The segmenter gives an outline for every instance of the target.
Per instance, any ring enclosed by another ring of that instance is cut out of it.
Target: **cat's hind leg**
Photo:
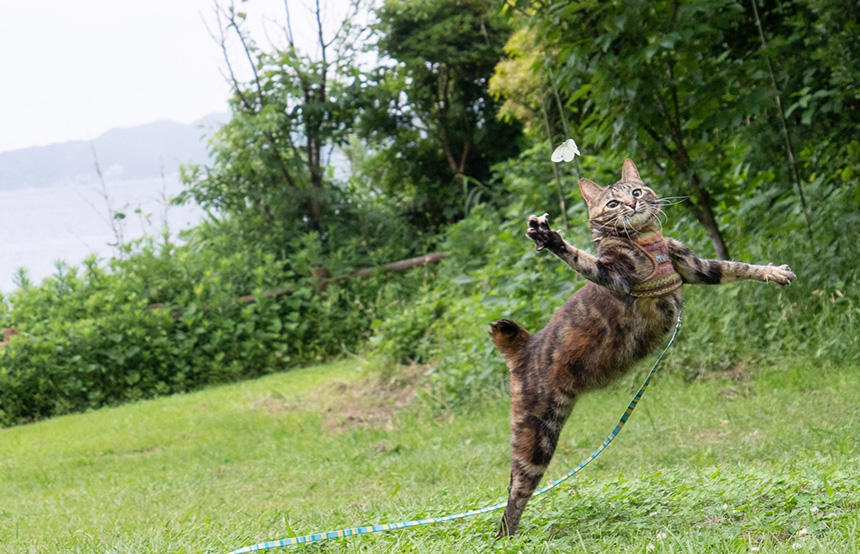
[[[520,519],[526,505],[544,474],[554,453],[561,430],[572,406],[572,402],[565,400],[561,402],[551,400],[544,405],[542,410],[530,410],[525,413],[513,412],[511,425],[512,465],[508,502],[496,537],[508,536],[515,533],[519,525]],[[514,406],[518,405],[515,399]]]

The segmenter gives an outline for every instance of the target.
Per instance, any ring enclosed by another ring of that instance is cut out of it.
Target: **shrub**
[[[401,276],[334,282],[324,290],[318,290],[305,263],[313,256],[307,245],[313,236],[296,239],[291,259],[281,261],[252,245],[236,248],[235,234],[203,228],[183,246],[146,239],[103,268],[91,257],[80,270],[59,266],[56,274],[38,286],[26,284],[0,302],[0,326],[16,326],[20,331],[0,353],[0,426],[12,425],[46,417],[167,394],[189,391],[211,384],[249,378],[357,350],[365,342],[372,322],[416,290],[432,269]]]

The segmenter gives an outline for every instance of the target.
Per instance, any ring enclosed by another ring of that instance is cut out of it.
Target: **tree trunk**
[[[701,185],[698,175],[695,172],[692,176],[692,185],[698,201],[698,205],[690,204],[693,212],[698,221],[704,226],[719,259],[729,259],[729,251],[720,230],[711,207],[710,197],[706,189]]]
[[[675,84],[673,65],[669,64],[667,69],[672,82],[670,91],[673,109],[669,109],[661,94],[655,92],[654,96],[667,123],[669,132],[675,147],[673,151],[653,130],[646,129],[649,133],[662,147],[669,157],[674,158],[682,171],[686,173],[690,172],[693,165],[685,145],[678,98],[677,88]],[[709,193],[702,185],[697,173],[693,171],[691,177],[691,181],[697,202],[689,202],[688,205],[697,219],[705,228],[715,249],[717,256],[722,259],[729,259],[728,249],[720,231],[713,212]]]
[[[321,199],[324,185],[321,159],[322,141],[318,135],[320,124],[317,118],[306,117],[307,149],[308,170],[310,178],[310,187],[308,203],[308,215],[311,221],[311,227],[317,230],[321,229]],[[306,94],[306,105],[311,102],[320,102],[314,95]]]
[[[309,216],[311,220],[312,228],[319,230],[321,227],[321,200],[323,189],[323,180],[320,159],[320,145],[317,140],[313,147],[316,151],[313,156],[315,160],[310,168],[310,181]]]

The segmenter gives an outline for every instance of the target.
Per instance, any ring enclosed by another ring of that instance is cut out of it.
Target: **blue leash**
[[[229,554],[237,554],[260,551],[337,538],[407,528],[460,519],[500,510],[505,508],[508,503],[504,502],[487,507],[441,516],[403,522],[380,524],[349,528],[294,537],[251,545],[233,551]],[[532,498],[542,495],[568,479],[580,471],[600,454],[612,441],[618,434],[632,413],[657,370],[666,353],[673,344],[681,326],[682,318],[680,312],[672,335],[667,345],[657,358],[643,383],[631,401],[615,427],[596,450],[576,467],[560,478],[551,482],[544,487],[532,494]]]

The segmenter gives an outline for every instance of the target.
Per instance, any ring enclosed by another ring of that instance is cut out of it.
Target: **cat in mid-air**
[[[579,395],[613,381],[665,340],[683,306],[682,284],[719,284],[742,280],[756,280],[786,285],[796,278],[789,266],[757,265],[723,260],[701,259],[679,241],[662,236],[660,224],[661,200],[642,180],[634,163],[628,158],[623,163],[621,180],[604,188],[587,179],[579,179],[580,190],[588,208],[589,223],[597,246],[597,258],[567,243],[558,232],[550,228],[547,216],[529,217],[527,235],[539,250],[547,249],[589,281],[558,309],[544,329],[532,334],[511,320],[503,319],[491,324],[490,336],[510,369],[512,466],[507,504],[497,536],[511,535],[516,531],[523,511],[552,458],[562,428]]]

